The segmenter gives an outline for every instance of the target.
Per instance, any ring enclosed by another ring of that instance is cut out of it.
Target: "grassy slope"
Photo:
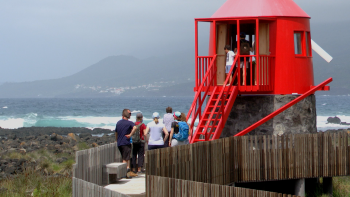
[[[36,169],[28,169],[23,173],[16,175],[15,178],[4,180],[0,182],[0,188],[7,188],[4,190],[0,190],[0,197],[13,197],[34,196],[67,197],[72,195],[72,167],[75,162],[75,155],[73,149],[71,154],[64,153],[58,154],[54,154],[46,150],[42,149],[41,150],[29,153],[24,155],[14,152],[0,157],[3,159],[9,158],[14,159],[24,159],[38,162]],[[84,142],[81,142],[77,145],[80,150],[91,148]],[[55,162],[57,158],[67,157],[66,161],[59,164]],[[58,176],[48,176],[48,174],[55,174]]]

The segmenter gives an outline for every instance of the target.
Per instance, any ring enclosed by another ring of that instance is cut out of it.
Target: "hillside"
[[[99,97],[122,96],[188,96],[193,95],[194,74],[194,55],[191,47],[185,48],[182,54],[160,57],[153,57],[141,60],[130,56],[114,56],[108,57],[100,61],[73,75],[58,79],[47,80],[17,83],[8,83],[0,84],[0,98],[47,97]],[[350,21],[343,22],[311,24],[312,35],[312,39],[334,57],[333,61],[329,64],[322,59],[315,53],[313,53],[314,71],[315,84],[318,84],[332,76],[334,80],[330,85],[332,91],[322,92],[316,94],[350,94],[349,77],[350,69],[346,58],[350,50],[349,39],[346,33],[350,32]]]
[[[121,95],[130,90],[141,89],[141,92],[147,92],[164,87],[187,83],[194,80],[194,67],[190,64],[192,57],[185,58],[175,57],[150,58],[142,60],[129,56],[112,56],[106,58],[95,64],[73,75],[58,79],[18,83],[6,83],[0,86],[0,97],[87,97]]]

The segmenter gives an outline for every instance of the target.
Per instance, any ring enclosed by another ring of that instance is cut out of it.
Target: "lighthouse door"
[[[259,62],[258,77],[259,81],[255,81],[255,83],[257,83],[262,86],[269,86],[270,84],[271,73],[271,69],[270,67],[272,59],[269,58],[271,53],[270,48],[270,26],[269,22],[264,22],[260,21],[259,24]]]
[[[216,48],[217,60],[216,64],[217,68],[217,85],[223,85],[223,84],[225,80],[225,70],[226,58],[226,54],[224,48],[226,44],[227,32],[227,24],[218,24],[217,27],[217,44]]]
[[[268,23],[264,23],[260,22],[259,25],[259,55],[270,55],[269,52],[269,25]]]

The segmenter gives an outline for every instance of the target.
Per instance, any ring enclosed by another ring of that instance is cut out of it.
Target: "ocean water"
[[[174,111],[179,111],[187,113],[193,101],[193,97],[116,97],[114,98],[71,98],[67,99],[61,98],[45,99],[41,98],[35,99],[0,99],[0,127],[5,128],[10,128],[29,127],[33,126],[42,127],[50,126],[55,127],[76,127],[99,128],[104,128],[113,130],[117,121],[121,119],[122,109],[127,108],[132,111],[131,121],[135,121],[135,116],[137,112],[142,112],[144,116],[144,122],[147,123],[152,120],[152,113],[156,111],[163,116],[166,107],[171,106]],[[327,124],[327,118],[331,116],[338,116],[344,122],[350,123],[350,96],[335,96],[316,96],[317,124],[318,130],[336,129],[345,128],[350,128],[350,125],[345,125]]]
[[[42,98],[34,99],[0,99],[0,127],[7,128],[32,127],[30,126],[43,127],[49,126],[56,127],[80,127],[114,129],[117,121],[121,119],[122,110],[126,108],[130,109],[132,113],[131,120],[135,121],[136,112],[142,112],[144,116],[144,122],[147,123],[151,121],[153,112],[159,112],[161,116],[165,113],[165,109],[169,106],[173,107],[173,111],[179,111],[187,113],[193,101],[193,97],[116,97],[114,98],[72,98],[66,99],[62,98],[46,99]]]

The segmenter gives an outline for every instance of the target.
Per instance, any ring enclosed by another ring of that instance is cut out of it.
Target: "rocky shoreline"
[[[24,137],[29,136],[50,135],[53,133],[55,133],[59,135],[67,135],[70,133],[80,134],[84,133],[93,134],[106,134],[113,133],[113,131],[106,129],[96,128],[92,130],[87,128],[81,127],[24,127],[16,129],[5,129],[0,127],[0,137],[5,137],[8,135],[17,134],[15,135]]]
[[[75,158],[75,152],[79,150],[95,147],[102,145],[111,143],[115,141],[115,134],[109,130],[96,129],[92,130],[84,128],[55,128],[36,128],[4,129],[0,129],[0,177],[0,181],[4,179],[13,177],[29,168],[36,171],[40,171],[49,176],[71,176],[71,169],[57,173],[53,173],[43,167],[46,161],[51,160],[50,162],[56,165],[58,165],[67,160],[67,158]],[[51,158],[46,158],[49,156],[41,156],[35,159],[30,157],[31,153],[45,151],[53,157]],[[100,134],[102,133],[113,133],[112,135],[104,134],[102,137],[92,136],[92,134]],[[60,157],[60,155],[69,155],[65,156]]]
[[[43,169],[43,161],[48,159],[44,157],[40,157],[36,159],[28,157],[32,152],[39,152],[44,150],[53,155],[67,155],[71,158],[75,158],[75,152],[82,149],[97,147],[106,144],[113,143],[115,140],[115,135],[112,130],[104,129],[96,129],[92,130],[85,128],[67,128],[45,127],[40,128],[30,127],[31,128],[7,129],[0,129],[0,181],[4,179],[13,177],[29,168],[43,173],[49,176],[71,176],[72,174],[71,170],[53,173],[47,170]],[[66,156],[55,157],[53,163],[58,165],[67,160]],[[350,128],[346,129],[328,130],[323,132],[335,132],[348,131],[349,133]],[[101,134],[104,133],[102,137],[93,136],[92,134]],[[20,155],[20,158],[12,158],[12,155]]]

